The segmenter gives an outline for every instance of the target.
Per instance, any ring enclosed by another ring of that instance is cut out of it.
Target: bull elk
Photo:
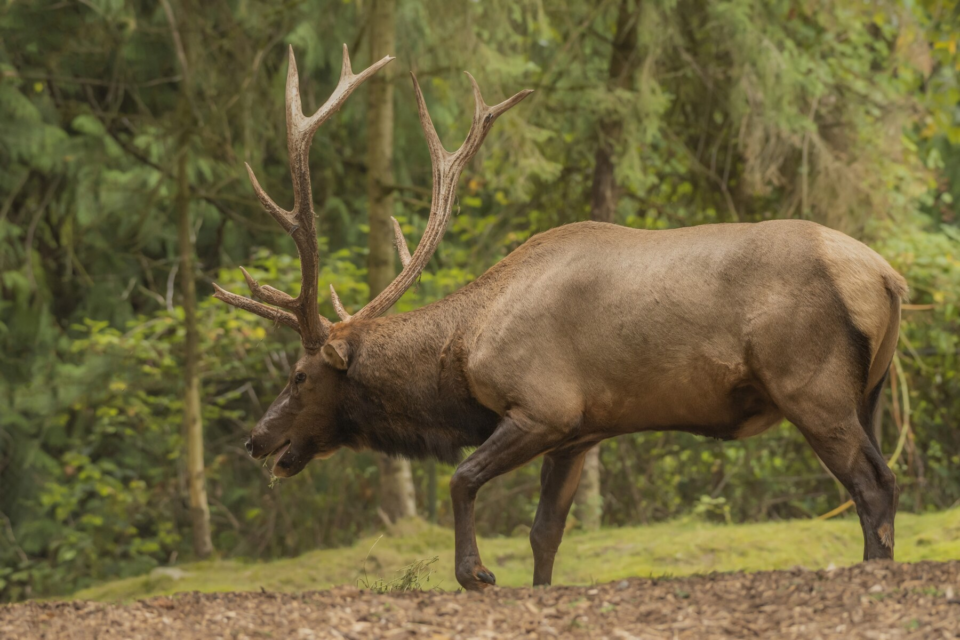
[[[247,166],[255,192],[266,210],[295,241],[302,268],[302,289],[294,298],[243,273],[256,301],[216,287],[215,298],[298,331],[305,353],[292,369],[286,386],[255,427],[245,447],[256,460],[275,455],[274,474],[283,477],[297,475],[310,460],[327,458],[340,448],[367,449],[398,456],[457,462],[464,447],[476,447],[450,479],[456,534],[456,577],[463,588],[481,589],[496,582],[493,573],[482,564],[475,537],[474,504],[478,490],[487,482],[542,455],[541,497],[530,535],[535,562],[533,584],[550,584],[555,557],[588,448],[607,438],[640,431],[679,430],[727,440],[757,435],[786,418],[795,424],[827,467],[853,495],[864,533],[864,559],[892,558],[898,489],[869,425],[899,336],[900,299],[907,291],[905,280],[874,251],[845,235],[810,222],[786,220],[650,231],[592,222],[570,224],[536,235],[464,289],[415,311],[383,316],[421,273],[445,233],[461,171],[483,142],[496,119],[531,93],[527,90],[489,107],[471,75],[475,106],[472,125],[461,148],[449,153],[440,142],[414,75],[413,86],[433,169],[432,201],[427,228],[412,255],[395,220],[394,225],[402,268],[396,279],[366,306],[350,316],[331,287],[332,303],[341,321],[332,323],[318,314],[318,260],[308,156],[313,134],[362,82],[392,60],[389,56],[354,75],[345,46],[340,80],[330,99],[309,118],[302,113],[297,69],[291,48],[286,89],[286,113],[294,202],[289,212],[270,199]]]

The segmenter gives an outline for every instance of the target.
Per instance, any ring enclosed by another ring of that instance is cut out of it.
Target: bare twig
[[[248,384],[246,390],[247,394],[255,408],[258,414],[263,414],[263,409],[255,390],[252,384]]]
[[[128,285],[121,295],[121,300],[127,300],[129,296],[137,282],[136,277],[131,277],[128,282]]]
[[[730,469],[726,470],[723,477],[711,493],[710,498],[717,498],[736,472],[737,472],[753,458],[753,451],[748,451],[740,461]]]
[[[56,76],[48,75],[11,72],[3,73],[3,77],[8,77],[45,82],[51,82],[106,87],[114,86],[113,82],[100,79],[65,76]],[[156,78],[148,81],[125,83],[119,83],[126,88],[146,88],[163,84],[169,84],[178,82],[182,80],[182,75]]]
[[[4,512],[0,511],[0,515],[6,526],[7,534],[13,547],[21,561],[25,563],[29,561],[29,558],[18,543],[11,522]]]
[[[191,194],[213,206],[223,215],[252,229],[265,231],[275,229],[272,225],[259,224],[245,218],[223,205],[223,201],[241,201],[228,197],[214,196],[201,191],[190,185],[188,190]],[[169,171],[129,145],[113,131],[108,129],[107,133],[123,150],[137,160],[159,172],[165,177],[172,180],[174,176]]]
[[[224,513],[227,519],[236,531],[240,531],[242,527],[239,521],[225,505],[218,499],[214,496],[210,496],[210,502]]]
[[[33,269],[32,250],[36,228],[43,213],[49,204],[54,192],[59,185],[61,177],[57,176],[49,185],[40,203],[36,209],[27,231],[25,242],[26,276],[33,290],[36,291],[37,285]]]
[[[891,467],[895,464],[901,453],[908,435],[911,430],[910,416],[911,412],[909,397],[909,391],[906,378],[904,374],[900,360],[899,355],[895,353],[893,360],[895,376],[898,379],[901,393],[902,405],[902,418],[898,417],[895,411],[894,418],[900,431],[900,436],[895,450],[888,464]]]
[[[916,349],[907,337],[905,333],[901,333],[899,337],[904,343],[910,353],[914,357],[914,361],[923,373],[927,373],[929,369],[922,359],[921,354]]]
[[[142,285],[138,284],[137,287],[141,292],[154,299],[162,306],[165,306],[165,301],[163,297],[159,294],[147,288]]]
[[[168,318],[162,317],[157,317],[146,321],[143,323],[133,327],[122,336],[125,340],[130,337],[135,333],[155,324],[168,322]]]
[[[184,85],[184,91],[197,124],[202,122],[199,111],[196,106],[190,87],[190,73],[187,56],[171,5],[169,0],[159,0],[163,7],[170,29],[176,56],[181,69],[182,81]]]
[[[700,161],[696,156],[679,137],[668,128],[665,130],[667,137],[677,144],[691,162],[691,168],[695,171],[704,175],[714,182],[720,189],[730,213],[733,221],[738,222],[741,220],[735,204],[729,190],[728,186],[721,177]]]
[[[10,192],[3,205],[0,209],[0,222],[3,222],[6,218],[16,198],[28,180],[32,172],[28,170],[24,174],[22,178],[19,182]]]
[[[801,155],[801,217],[808,217],[808,189],[808,175],[809,171],[808,154],[808,150],[811,133],[806,130],[803,137]],[[814,99],[809,117],[814,129],[816,129],[816,123],[815,119],[819,101],[819,95]]]
[[[173,304],[173,295],[174,285],[179,266],[179,262],[173,265],[168,275],[166,291],[165,305],[168,312],[173,313],[174,309]]]
[[[243,393],[248,390],[251,386],[251,382],[247,381],[241,386],[231,390],[225,392],[219,395],[212,397],[211,400],[215,401],[228,399],[231,396],[235,395],[239,395]]]
[[[432,204],[426,201],[413,198],[403,197],[396,197],[399,201],[417,208],[429,210]]]
[[[583,22],[578,25],[560,51],[553,57],[551,65],[545,71],[541,77],[541,82],[537,85],[537,89],[544,88],[553,88],[548,86],[547,80],[564,60],[566,54],[574,44],[576,44],[593,23],[596,17],[602,13],[612,2],[612,0],[602,0],[594,9]],[[557,74],[554,80],[554,84],[566,75],[562,72]],[[565,69],[567,65],[564,65],[561,69]]]

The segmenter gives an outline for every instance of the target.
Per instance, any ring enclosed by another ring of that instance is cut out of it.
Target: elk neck
[[[481,445],[494,430],[500,418],[496,413],[477,402],[471,393],[465,372],[469,338],[473,322],[481,310],[483,296],[469,295],[469,288],[418,310],[369,320],[359,320],[335,327],[331,337],[347,340],[353,353],[346,374],[341,380],[338,403],[338,427],[350,446],[413,459],[432,457],[444,462],[455,463],[460,459],[462,448]]]

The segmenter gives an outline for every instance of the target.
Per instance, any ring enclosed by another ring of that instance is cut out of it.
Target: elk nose
[[[249,437],[245,443],[245,448],[248,454],[248,455],[252,455],[253,447],[252,439],[250,438]]]

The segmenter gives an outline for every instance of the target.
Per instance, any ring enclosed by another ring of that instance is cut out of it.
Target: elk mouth
[[[283,449],[291,444],[291,440],[288,439],[283,441],[278,445],[271,450],[262,453],[256,452],[251,453],[251,457],[257,460],[264,460],[280,452],[281,449]],[[256,445],[253,446],[256,448]]]
[[[264,457],[275,456],[273,465],[272,466],[272,473],[277,476],[281,475],[276,472],[281,468],[288,466],[285,464],[281,464],[281,462],[290,449],[292,441],[288,440]]]
[[[288,442],[275,451],[275,458],[271,473],[277,478],[288,478],[299,474],[314,457],[315,445],[311,440],[299,442]]]
[[[266,460],[272,457],[271,474],[278,478],[287,478],[299,474],[311,460],[328,458],[337,452],[338,446],[327,450],[318,451],[314,442],[309,440],[294,442],[289,438],[274,449],[259,457],[260,460]]]
[[[276,470],[277,464],[289,450],[291,441],[289,440],[284,440],[281,444],[274,449],[260,456],[258,460],[265,460],[272,456],[276,456],[273,461],[272,469]]]

